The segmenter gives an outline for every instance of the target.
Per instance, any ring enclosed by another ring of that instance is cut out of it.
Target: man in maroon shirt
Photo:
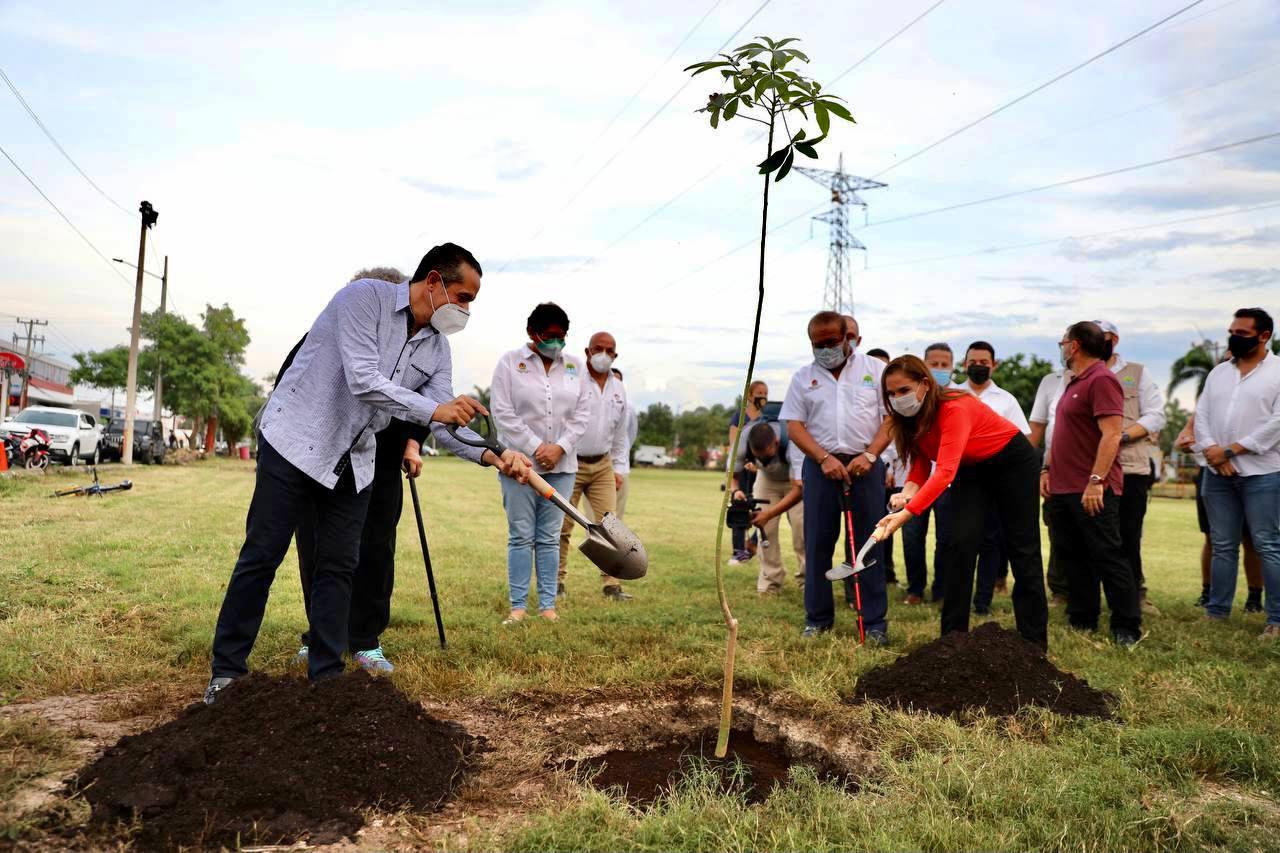
[[[1123,490],[1123,475],[1118,459],[1123,413],[1123,390],[1118,380],[1101,359],[1105,342],[1101,329],[1094,322],[1081,322],[1070,326],[1060,344],[1062,360],[1070,372],[1056,409],[1050,455],[1046,455],[1041,478],[1041,494],[1047,501],[1055,563],[1061,566],[1069,584],[1068,621],[1073,628],[1096,631],[1100,612],[1099,581],[1108,600],[1113,638],[1118,646],[1131,647],[1140,639],[1141,621],[1136,585],[1124,555],[1119,526],[1119,497]]]

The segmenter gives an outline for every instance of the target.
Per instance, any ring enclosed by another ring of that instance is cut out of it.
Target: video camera
[[[769,501],[750,497],[742,499],[731,499],[726,514],[726,526],[732,530],[746,530],[752,526],[751,518],[759,506],[769,503]],[[756,527],[759,532],[761,547],[768,547],[769,543],[762,527]]]

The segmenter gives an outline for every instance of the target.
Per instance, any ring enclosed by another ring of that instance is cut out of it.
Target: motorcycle
[[[5,450],[10,467],[23,467],[29,469],[43,469],[48,467],[50,460],[50,446],[47,433],[42,429],[32,428],[26,436],[11,434],[4,440]]]

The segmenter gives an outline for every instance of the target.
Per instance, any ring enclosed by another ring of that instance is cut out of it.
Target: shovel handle
[[[529,476],[528,483],[541,496],[551,501],[577,523],[586,529],[590,529],[594,525],[578,509],[566,500],[543,478],[536,472],[531,471]]]

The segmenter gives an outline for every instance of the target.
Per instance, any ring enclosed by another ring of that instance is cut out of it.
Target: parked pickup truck
[[[161,422],[147,419],[134,419],[133,461],[142,464],[152,463],[161,464],[167,451]],[[102,453],[104,458],[118,460],[122,458],[124,423],[122,419],[115,419],[108,426],[103,439]]]

